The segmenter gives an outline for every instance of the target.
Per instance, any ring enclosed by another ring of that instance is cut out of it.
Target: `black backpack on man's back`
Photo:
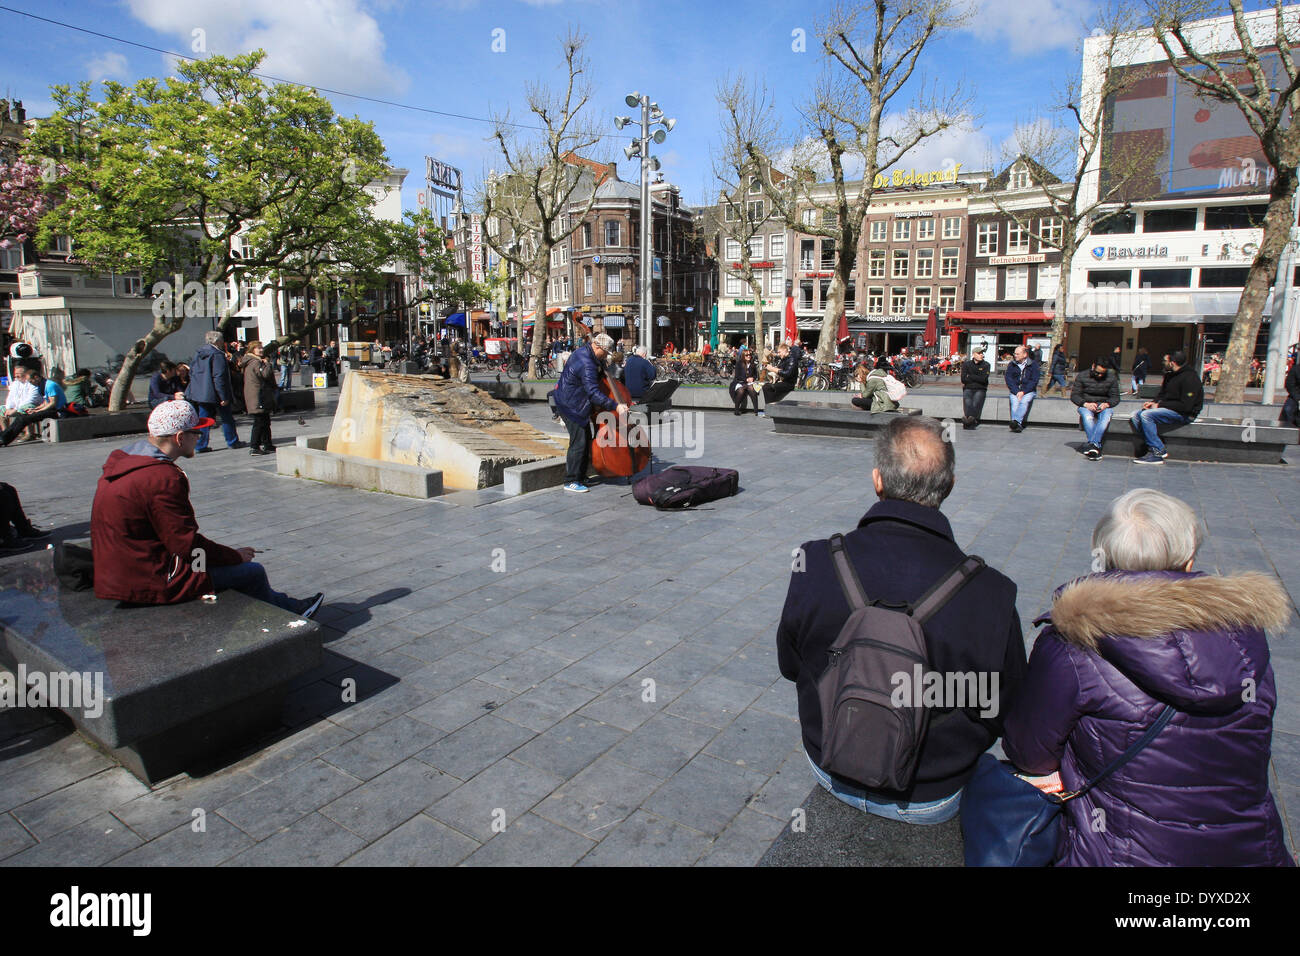
[[[828,665],[816,681],[822,716],[822,769],[872,790],[906,791],[912,786],[931,714],[918,700],[910,700],[910,706],[896,706],[892,700],[899,674],[912,684],[917,664],[923,673],[929,670],[929,656],[922,625],[941,608],[985,565],[981,557],[968,556],[912,604],[891,605],[869,599],[845,551],[843,534],[833,535],[830,540],[830,555],[851,612],[828,651]]]

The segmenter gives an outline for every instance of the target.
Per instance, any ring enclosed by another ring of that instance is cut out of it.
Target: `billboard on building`
[[[1125,88],[1106,104],[1100,189],[1104,196],[1114,175],[1129,175],[1129,170],[1139,170],[1122,193],[1122,198],[1133,200],[1192,198],[1254,194],[1267,191],[1275,175],[1240,109],[1233,103],[1212,99],[1178,76],[1168,64],[1153,63],[1117,68]],[[1272,88],[1288,86],[1276,49],[1261,51],[1262,66]],[[1248,96],[1254,93],[1253,79],[1239,59],[1223,61],[1223,69]],[[1207,70],[1188,64],[1194,76]]]

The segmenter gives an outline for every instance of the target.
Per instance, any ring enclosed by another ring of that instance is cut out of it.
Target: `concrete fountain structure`
[[[277,448],[277,470],[280,474],[422,498],[443,494],[443,490],[478,490],[505,483],[509,493],[533,489],[509,480],[521,466],[529,471],[550,473],[566,446],[520,420],[511,408],[472,385],[430,377],[355,370],[345,376],[329,437],[300,438],[297,446]]]

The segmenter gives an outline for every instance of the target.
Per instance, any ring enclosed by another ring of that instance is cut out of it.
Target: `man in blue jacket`
[[[624,381],[632,398],[637,399],[641,398],[645,391],[655,379],[657,373],[653,364],[649,362],[645,356],[646,350],[644,346],[637,346],[626,360],[624,366]]]
[[[1018,433],[1023,431],[1025,418],[1034,399],[1041,372],[1040,364],[1027,347],[1022,345],[1015,349],[1013,361],[1009,363],[1005,372],[1005,381],[1010,393],[1011,418],[1010,429]]]
[[[229,448],[233,449],[243,447],[237,433],[231,409],[233,397],[228,360],[223,348],[224,340],[221,332],[215,330],[205,333],[205,344],[196,353],[191,365],[190,381],[185,397],[199,408],[201,417],[211,419],[220,418],[224,437]],[[196,446],[196,453],[209,452],[209,428],[203,428]]]
[[[566,460],[566,492],[585,493],[589,490],[584,482],[590,469],[592,435],[590,429],[590,419],[593,409],[615,412],[621,417],[627,414],[628,406],[614,401],[603,392],[599,384],[599,378],[614,347],[613,338],[601,332],[571,354],[564,366],[555,394],[556,409],[564,419],[569,432],[570,444]]]

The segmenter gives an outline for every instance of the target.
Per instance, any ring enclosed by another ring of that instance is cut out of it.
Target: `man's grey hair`
[[[205,341],[209,344],[219,346],[224,344],[224,337],[219,330],[211,330],[205,333]]]
[[[880,472],[883,498],[907,501],[937,509],[951,492],[955,481],[955,452],[953,443],[945,440],[943,424],[932,418],[917,416],[904,416],[895,419],[878,432],[874,442],[875,466]]]
[[[1093,549],[1102,551],[1107,570],[1153,571],[1180,570],[1195,557],[1203,541],[1202,525],[1192,508],[1183,501],[1151,488],[1136,488],[1114,499],[1094,529],[1092,540]]]
[[[601,333],[594,336],[591,340],[591,345],[601,348],[608,352],[614,352],[614,342],[611,336],[605,333]]]
[[[647,355],[647,350],[645,346],[636,346],[633,353],[640,357],[645,358]]]

